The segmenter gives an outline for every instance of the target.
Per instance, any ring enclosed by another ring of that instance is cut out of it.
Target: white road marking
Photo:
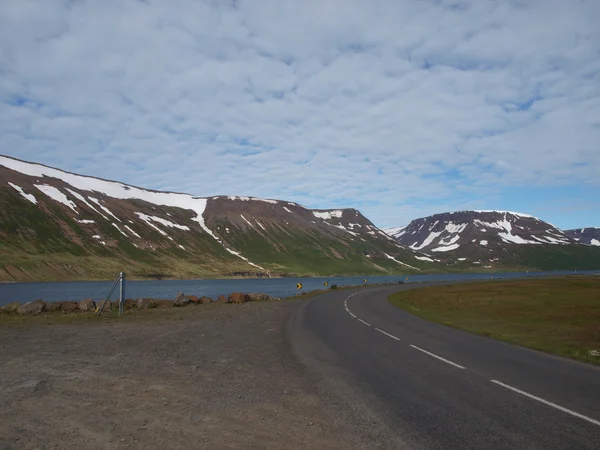
[[[359,318],[357,318],[358,320],[368,326],[370,326],[372,325],[367,322]]]
[[[461,369],[465,369],[466,368],[446,359],[434,354],[427,351],[416,346],[411,344],[410,346],[422,352],[442,361]]]
[[[385,335],[393,339],[400,341],[401,339],[382,330],[376,327],[374,327],[376,330]]]
[[[358,317],[356,316],[352,313],[353,312],[348,311],[348,312],[352,317],[356,319]]]
[[[593,424],[600,426],[600,421],[595,420],[591,418],[568,409],[560,406],[554,403],[550,402],[538,397],[518,389],[503,383],[497,380],[489,380],[493,383],[497,384],[527,397],[535,400],[569,414],[579,418],[587,421]]]

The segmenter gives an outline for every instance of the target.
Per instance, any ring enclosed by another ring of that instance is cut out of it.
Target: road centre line
[[[566,408],[511,386],[496,380],[489,380],[493,383],[512,391],[539,402],[586,421],[595,425],[600,426],[600,421],[594,419]],[[344,304],[346,311],[354,318],[368,326],[372,327],[379,332],[395,340],[400,341],[401,339],[378,328],[359,318],[350,311],[347,305],[347,300],[357,294],[356,292],[345,299]],[[408,344],[413,348],[437,359],[460,369],[467,369],[465,367],[425,350],[415,345]]]
[[[374,327],[375,329],[376,330],[385,335],[393,339],[400,341],[401,339],[380,329],[376,327]]]
[[[370,327],[372,325],[367,322],[359,318],[356,319],[361,322]]]
[[[442,361],[461,369],[466,369],[465,367],[448,360],[439,356],[429,352],[414,345],[410,344],[410,348],[411,347],[422,352]]]
[[[568,409],[560,406],[554,403],[548,401],[536,396],[503,383],[497,380],[490,380],[491,382],[496,384],[532,399],[547,405],[555,408],[561,411],[584,420],[596,425],[600,426],[600,421],[591,418]]]

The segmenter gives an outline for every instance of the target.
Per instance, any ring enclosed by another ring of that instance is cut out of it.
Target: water
[[[409,283],[431,281],[451,281],[489,279],[504,279],[571,274],[573,271],[554,271],[550,272],[525,272],[486,274],[435,274],[384,276],[365,276],[306,278],[248,279],[239,279],[217,280],[213,279],[199,280],[164,280],[126,281],[126,298],[150,297],[160,299],[174,299],[180,290],[188,295],[205,296],[215,298],[220,295],[227,295],[233,292],[260,292],[279,297],[284,297],[297,294],[296,283],[303,283],[303,291],[323,289],[325,280],[331,285],[345,286],[362,285],[365,277],[369,284],[382,283],[395,283],[402,279]],[[113,282],[62,282],[40,283],[14,283],[0,284],[0,306],[13,301],[25,302],[41,299],[48,301],[59,301],[80,300],[86,298],[101,300],[108,294]],[[584,271],[577,274],[600,274],[600,271]],[[111,298],[118,299],[118,288]]]

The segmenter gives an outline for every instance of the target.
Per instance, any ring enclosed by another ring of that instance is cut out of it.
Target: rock
[[[229,294],[228,303],[235,303],[237,304],[246,302],[246,294],[239,292]]]
[[[166,308],[174,306],[174,302],[171,300],[156,300],[152,303],[158,308]]]
[[[135,300],[135,301],[137,308],[141,310],[145,309],[152,308],[152,304],[155,300],[151,298],[139,298]]]
[[[197,296],[191,295],[190,296],[186,296],[187,300],[188,298],[189,303],[196,304],[200,303],[199,302],[199,300]]]
[[[123,310],[125,311],[133,309],[136,305],[134,299],[125,299],[125,300],[123,303]],[[116,302],[117,304],[118,306],[118,302]]]
[[[188,305],[189,303],[189,301],[187,297],[181,292],[179,292],[173,304],[173,306],[179,307]]]
[[[56,312],[60,310],[61,303],[59,302],[50,302],[46,304],[45,312]]]
[[[17,314],[23,314],[36,315],[41,313],[45,310],[46,304],[43,300],[36,300],[36,301],[23,304],[17,309]]]
[[[60,311],[67,312],[73,312],[77,310],[78,306],[77,302],[71,301],[67,301],[65,302],[61,302],[60,305]]]
[[[205,296],[203,296],[199,299],[199,303],[205,305],[205,304],[209,304],[213,302],[214,301],[210,298]]]
[[[227,303],[228,301],[227,297],[223,296],[225,295],[219,295],[215,301],[215,302],[222,303]]]
[[[104,303],[104,307],[103,312],[110,312],[113,306],[113,302],[109,299],[109,300],[104,299],[106,300],[102,300],[96,303],[96,308],[97,310],[101,308]]]
[[[17,312],[20,306],[21,306],[19,302],[12,302],[0,307],[0,311],[4,313],[12,314]]]
[[[262,293],[248,293],[247,296],[248,300],[246,301],[259,301],[270,300],[271,298],[268,294]]]
[[[78,309],[82,312],[86,312],[95,311],[96,307],[95,302],[91,299],[85,299],[78,302]]]

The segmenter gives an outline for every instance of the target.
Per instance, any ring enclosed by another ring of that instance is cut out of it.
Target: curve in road
[[[422,287],[407,285],[364,290],[331,292],[317,297],[302,305],[290,322],[288,331],[292,346],[300,360],[320,376],[320,381],[346,399],[346,407],[364,415],[379,430],[373,439],[385,447],[430,448],[479,448],[600,449],[600,368],[512,345],[426,321],[395,307],[388,302],[388,296],[395,291]]]

